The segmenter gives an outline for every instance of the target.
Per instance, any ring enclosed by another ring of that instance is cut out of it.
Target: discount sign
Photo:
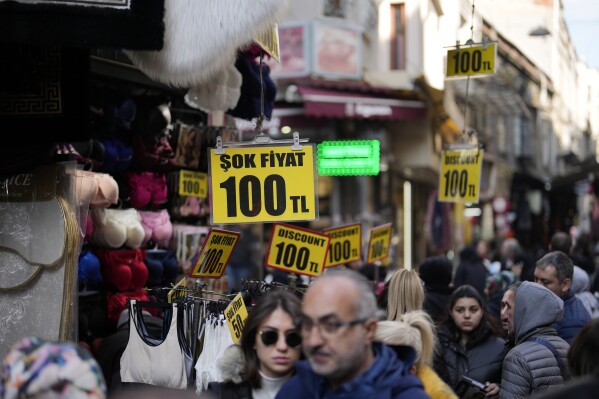
[[[375,261],[384,259],[389,256],[390,243],[392,230],[392,225],[389,223],[371,229],[370,238],[368,249],[368,254],[367,263],[372,263]]]
[[[319,276],[323,271],[330,240],[328,235],[318,232],[289,225],[281,224],[275,224],[273,228],[271,240],[267,256],[266,264],[271,267],[294,273],[302,274],[314,277]]]
[[[200,198],[207,198],[207,174],[205,173],[198,172],[186,170],[181,170],[179,174],[179,195],[184,196],[194,196]]]
[[[196,261],[190,272],[189,276],[196,278],[221,278],[227,263],[240,237],[240,233],[229,231],[215,229],[211,229],[203,244]]]
[[[247,318],[248,318],[248,312],[240,292],[235,297],[225,310],[224,313],[227,320],[230,331],[234,342],[238,343],[243,331],[244,326]]]
[[[462,77],[491,74],[495,73],[496,44],[489,44],[485,46],[460,47],[455,49],[448,50],[447,57],[447,68],[446,77]]]
[[[226,154],[216,154],[216,149],[210,149],[211,195],[212,213],[212,224],[314,220],[318,217],[317,211],[316,178],[313,145],[303,145],[301,150],[292,150],[290,145],[282,146],[272,146],[226,148]]]
[[[355,224],[346,226],[327,229],[323,231],[323,232],[331,237],[327,260],[326,261],[325,267],[330,267],[339,265],[361,259],[361,224]]]
[[[479,201],[480,179],[483,155],[484,151],[479,149],[472,149],[470,150],[452,150],[444,151],[442,155],[441,166],[439,189],[439,201],[446,202],[465,202],[476,203]]]

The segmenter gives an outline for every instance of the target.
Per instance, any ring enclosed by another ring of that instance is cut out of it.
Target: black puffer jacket
[[[506,353],[505,341],[491,334],[491,330],[485,326],[481,326],[482,330],[478,338],[465,347],[460,344],[458,335],[453,333],[448,326],[443,326],[438,330],[439,350],[434,362],[434,368],[444,381],[455,390],[457,389],[461,376],[465,375],[482,383],[489,382],[500,384],[501,378],[502,363]]]

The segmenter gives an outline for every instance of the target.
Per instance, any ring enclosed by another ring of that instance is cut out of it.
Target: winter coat
[[[467,284],[472,286],[480,293],[483,298],[486,298],[485,290],[488,271],[481,258],[477,253],[475,248],[471,246],[466,246],[460,253],[460,262],[455,274],[453,284],[454,288]]]
[[[598,397],[599,387],[599,374],[591,374],[571,381],[564,386],[551,392],[533,396],[534,399],[561,399],[565,398],[580,399],[595,399]]]
[[[425,391],[432,399],[458,399],[458,397],[451,388],[451,387],[442,380],[433,369],[426,365],[421,365],[418,369],[417,375],[423,383]]]
[[[373,346],[375,353],[374,363],[363,373],[333,390],[322,376],[314,373],[307,360],[296,363],[296,375],[284,384],[275,398],[279,399],[351,399],[355,398],[366,399],[414,399],[431,398],[425,393],[422,383],[419,378],[410,373],[411,362],[407,363],[402,359],[398,358],[394,350],[383,344],[375,342]]]
[[[580,299],[575,296],[570,289],[567,295],[563,298],[564,306],[562,319],[554,324],[554,328],[556,329],[558,335],[568,343],[570,344],[574,337],[583,326],[591,320],[590,314]]]
[[[574,271],[570,290],[576,297],[580,299],[588,312],[593,319],[599,317],[599,300],[589,291],[590,283],[590,279],[588,274],[584,270],[577,266],[574,266]]]
[[[424,299],[423,308],[431,317],[434,323],[437,324],[443,321],[449,312],[449,302],[452,291],[451,287],[428,287],[427,285]]]
[[[502,362],[506,353],[504,340],[493,335],[488,327],[482,324],[479,339],[473,342],[469,342],[465,348],[459,341],[459,337],[446,326],[442,326],[438,331],[439,349],[434,362],[435,369],[442,378],[456,391],[459,385],[460,379],[464,375],[482,383],[488,382],[499,383],[501,379]]]
[[[220,359],[218,364],[223,378],[223,382],[210,382],[207,391],[216,399],[230,399],[252,399],[252,389],[249,383],[246,382],[243,375],[245,366],[243,354],[239,346],[233,345],[224,352],[223,358]]]
[[[564,381],[558,362],[552,352],[542,344],[529,340],[534,337],[539,337],[547,341],[553,346],[565,365],[567,365],[567,352],[569,348],[569,344],[559,337],[551,324],[560,318],[563,312],[564,305],[562,300],[556,295],[541,285],[529,282],[523,282],[516,292],[514,315],[514,323],[515,347],[510,350],[505,359],[503,365],[500,398],[510,399],[527,398],[533,393],[544,392],[553,387],[563,385]]]

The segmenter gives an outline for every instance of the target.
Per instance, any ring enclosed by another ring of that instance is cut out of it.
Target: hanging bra
[[[125,209],[116,209],[92,208],[92,214],[94,221],[94,229],[92,237],[95,244],[105,247],[114,248],[118,248],[124,245],[134,249],[139,248],[142,244],[145,234],[143,227],[141,223],[141,218],[137,210],[133,208]]]
[[[120,373],[122,382],[142,383],[169,388],[180,389],[187,389],[187,377],[185,365],[185,358],[182,347],[179,342],[177,327],[179,305],[174,303],[165,312],[164,325],[163,331],[169,322],[165,337],[162,341],[151,338],[144,325],[140,307],[135,300],[130,300],[130,307],[129,340],[120,360]]]
[[[87,204],[98,207],[108,207],[112,204],[116,204],[119,197],[119,188],[117,183],[113,177],[107,174],[101,173],[97,173],[84,170],[76,170],[76,190],[80,206]]]

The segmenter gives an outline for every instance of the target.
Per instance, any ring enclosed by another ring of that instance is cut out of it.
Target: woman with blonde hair
[[[394,273],[388,283],[387,298],[387,320],[397,320],[405,313],[417,310],[422,310],[424,299],[424,289],[418,273],[414,270],[400,269]]]
[[[431,366],[433,361],[436,339],[432,320],[426,312],[421,310],[417,310],[401,314],[397,320],[378,321],[375,340],[382,342],[394,348],[399,345],[408,346],[414,349],[416,353],[416,357],[411,371],[415,374],[422,380],[426,393],[433,399],[459,399],[453,391],[433,370]]]

